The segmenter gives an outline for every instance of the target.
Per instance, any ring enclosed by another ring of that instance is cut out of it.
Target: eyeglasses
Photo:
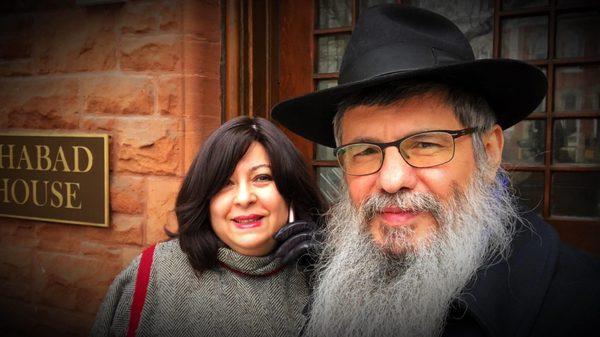
[[[384,149],[391,146],[397,147],[403,159],[411,166],[417,168],[425,168],[432,167],[444,164],[452,160],[455,152],[455,139],[462,136],[470,134],[477,131],[477,128],[468,128],[456,131],[448,130],[439,130],[427,131],[413,134],[392,142],[386,143],[358,142],[341,146],[335,149],[334,152],[342,169],[347,175],[360,176],[372,174],[378,172],[382,167],[384,160]]]

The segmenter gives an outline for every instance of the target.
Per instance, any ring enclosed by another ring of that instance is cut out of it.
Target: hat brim
[[[341,85],[308,94],[281,102],[274,107],[271,114],[274,119],[293,132],[307,139],[329,147],[336,147],[335,143],[332,123],[339,103],[346,97],[362,89],[390,82],[417,79],[446,81],[460,85],[483,96],[496,114],[497,122],[503,129],[509,128],[530,114],[539,104],[545,95],[547,88],[546,78],[542,71],[536,67],[520,61],[507,59],[485,59],[469,62],[421,69],[390,73],[364,80]]]

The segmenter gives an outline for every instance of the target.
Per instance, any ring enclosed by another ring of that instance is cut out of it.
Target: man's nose
[[[238,185],[234,201],[235,204],[244,207],[248,206],[256,201],[256,196],[251,185],[249,184],[243,183]]]
[[[385,149],[385,155],[383,164],[379,172],[379,182],[380,188],[388,193],[395,193],[403,189],[413,189],[416,184],[416,169],[408,164],[401,155],[398,148],[394,147],[389,147]]]

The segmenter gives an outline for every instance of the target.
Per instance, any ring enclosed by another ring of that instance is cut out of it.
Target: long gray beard
[[[453,196],[446,204],[427,194],[405,193],[374,196],[357,209],[352,205],[347,194],[330,211],[326,234],[325,250],[318,269],[320,275],[316,286],[310,320],[306,330],[308,336],[435,336],[440,335],[444,327],[450,304],[462,294],[466,285],[478,269],[506,257],[518,216],[510,193],[502,181],[506,181],[502,173],[498,174],[496,181],[486,183],[482,169],[475,176],[464,193],[454,186]],[[411,229],[390,230],[386,234],[387,240],[382,244],[374,243],[367,224],[376,211],[382,207],[396,205],[402,208],[430,212],[439,224],[435,231],[424,240],[414,242]]]

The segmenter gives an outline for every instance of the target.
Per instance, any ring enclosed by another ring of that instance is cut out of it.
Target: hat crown
[[[388,5],[382,5],[369,8],[360,15],[343,57],[340,70],[339,83],[342,84],[369,79],[392,73],[423,69],[437,66],[474,61],[474,56],[471,46],[464,35],[454,23],[442,16],[433,12],[410,6]]]

